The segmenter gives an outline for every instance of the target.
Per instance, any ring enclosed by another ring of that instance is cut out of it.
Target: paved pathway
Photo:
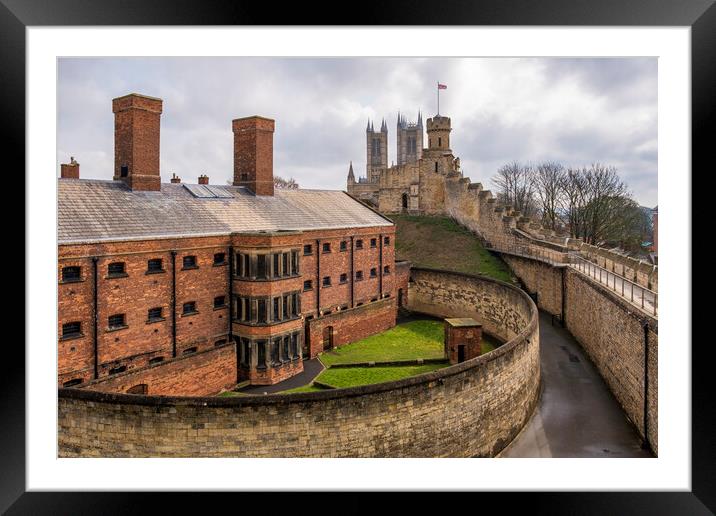
[[[273,385],[267,385],[263,386],[259,385],[249,386],[239,389],[239,392],[247,394],[270,394],[291,389],[309,384],[319,374],[324,370],[324,367],[317,357],[310,360],[303,360],[304,371],[283,381]]]
[[[556,322],[553,327],[550,314],[540,311],[540,350],[542,381],[542,391],[539,403],[532,417],[520,434],[499,456],[504,457],[651,457],[650,453],[641,448],[641,439],[627,419],[618,403],[595,368],[573,337]]]

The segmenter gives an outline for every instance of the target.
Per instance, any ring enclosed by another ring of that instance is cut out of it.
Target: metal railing
[[[655,292],[604,268],[572,252],[567,253],[514,240],[507,242],[497,242],[488,247],[495,251],[535,259],[555,265],[566,265],[606,286],[619,295],[641,309],[656,316],[658,315],[658,293]]]
[[[658,293],[657,293],[600,266],[580,256],[573,254],[569,254],[569,265],[584,274],[596,280],[631,302],[631,303],[656,316],[658,313]]]

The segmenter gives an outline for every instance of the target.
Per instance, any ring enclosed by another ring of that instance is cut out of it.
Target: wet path
[[[542,391],[539,403],[532,417],[519,435],[499,456],[504,457],[651,457],[651,453],[641,448],[641,439],[592,363],[572,336],[556,322],[553,327],[550,314],[540,312],[540,349],[542,380]]]
[[[324,367],[317,357],[310,360],[303,360],[303,366],[304,370],[300,373],[283,381],[273,385],[251,385],[238,390],[245,394],[271,394],[299,387],[306,385],[313,381],[315,377],[323,371]]]

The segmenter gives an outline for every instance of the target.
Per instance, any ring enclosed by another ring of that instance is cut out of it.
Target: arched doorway
[[[146,395],[148,392],[148,385],[146,384],[138,384],[125,391],[129,394],[135,394]]]
[[[402,196],[402,207],[404,210],[408,209],[408,195],[407,193],[403,193]]]
[[[329,350],[333,348],[333,326],[326,326],[323,331],[323,351]]]

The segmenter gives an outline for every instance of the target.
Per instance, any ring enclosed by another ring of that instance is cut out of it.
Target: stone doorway
[[[462,345],[458,345],[458,363],[461,363],[465,361],[465,347],[467,346],[460,344]]]

